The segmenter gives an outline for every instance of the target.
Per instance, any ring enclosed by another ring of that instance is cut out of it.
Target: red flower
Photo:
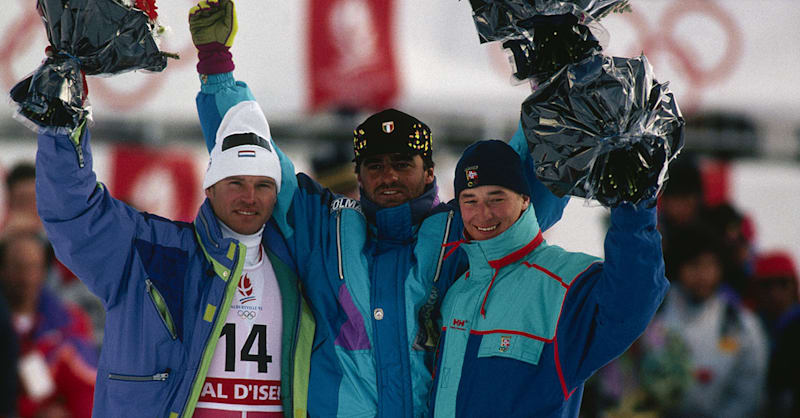
[[[151,21],[155,21],[158,16],[156,10],[157,8],[155,4],[155,0],[135,0],[135,7],[140,10],[146,13]]]

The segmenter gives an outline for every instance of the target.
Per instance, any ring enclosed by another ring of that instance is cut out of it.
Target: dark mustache
[[[391,184],[378,186],[375,190],[375,193],[379,193],[387,189],[399,189],[404,191],[408,189],[407,188],[401,184],[397,183],[393,183]]]

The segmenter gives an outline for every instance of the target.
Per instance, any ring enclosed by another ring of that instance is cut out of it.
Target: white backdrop
[[[610,16],[603,21],[611,37],[606,54],[632,56],[644,50],[650,59],[660,80],[669,80],[683,110],[730,110],[756,115],[769,132],[769,149],[776,153],[793,151],[797,143],[786,138],[798,125],[796,115],[800,114],[800,55],[799,6],[792,0],[633,0],[634,13]],[[505,123],[517,117],[521,100],[529,94],[527,86],[510,86],[508,65],[497,45],[478,45],[468,1],[446,0],[395,0],[394,40],[401,90],[397,105],[414,113],[461,116]],[[233,48],[238,76],[248,82],[272,121],[303,118],[307,108],[307,45],[316,40],[307,39],[307,1],[272,1],[238,0],[239,32]],[[195,117],[193,99],[198,87],[194,66],[197,60],[189,37],[186,16],[192,0],[161,0],[158,4],[161,21],[172,29],[163,40],[162,50],[181,52],[182,60],[171,62],[163,74],[128,74],[109,80],[90,80],[91,96],[97,117],[109,114],[138,121],[163,120],[193,121]],[[6,90],[39,64],[46,42],[43,28],[36,14],[33,0],[8,0],[0,19],[0,81]],[[369,0],[339,0],[350,7],[364,7]],[[9,118],[11,106],[0,100],[0,118]],[[382,22],[362,22],[377,26]]]

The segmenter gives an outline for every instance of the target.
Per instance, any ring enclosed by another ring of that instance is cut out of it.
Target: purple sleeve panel
[[[370,349],[371,345],[366,331],[363,317],[356,307],[348,290],[344,282],[340,287],[338,297],[340,303],[348,319],[342,326],[335,340],[334,344],[342,347],[348,350],[355,350]]]

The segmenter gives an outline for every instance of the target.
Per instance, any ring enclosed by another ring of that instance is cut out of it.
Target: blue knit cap
[[[497,140],[484,140],[472,144],[465,150],[457,164],[454,179],[454,188],[456,200],[464,189],[472,188],[489,185],[501,186],[523,195],[530,195],[530,189],[524,173],[521,160],[515,150],[505,142]]]

